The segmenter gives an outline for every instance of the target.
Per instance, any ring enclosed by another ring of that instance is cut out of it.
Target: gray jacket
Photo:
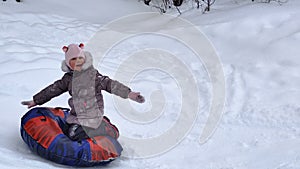
[[[70,114],[67,118],[67,123],[76,123],[85,126],[93,128],[97,128],[100,124],[103,116],[104,110],[103,96],[101,92],[103,90],[121,97],[124,98],[128,98],[128,94],[132,91],[130,88],[117,81],[111,79],[107,76],[101,75],[93,66],[92,62],[92,57],[90,53],[85,51],[86,59],[81,71],[71,71],[63,60],[62,64],[62,69],[65,73],[61,79],[56,81],[52,84],[45,88],[35,95],[33,97],[34,102],[38,105],[41,105],[47,102],[53,98],[62,94],[68,91],[71,97],[68,101],[71,110]]]

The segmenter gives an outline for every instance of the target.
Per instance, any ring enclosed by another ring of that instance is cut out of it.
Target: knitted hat
[[[65,62],[69,68],[70,67],[71,67],[69,62],[70,62],[71,59],[79,57],[83,57],[85,60],[84,50],[83,52],[84,44],[82,43],[78,44],[80,45],[75,44],[71,44],[67,47],[68,46],[64,46],[62,49],[65,53]]]

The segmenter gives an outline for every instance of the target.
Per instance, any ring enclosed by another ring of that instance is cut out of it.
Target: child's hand
[[[36,106],[36,103],[32,100],[30,101],[22,101],[21,104],[23,105],[27,105],[29,109],[30,108]]]
[[[140,92],[131,92],[128,94],[128,98],[130,98],[130,99],[139,103],[144,103],[145,102],[145,98],[141,95],[140,96]]]

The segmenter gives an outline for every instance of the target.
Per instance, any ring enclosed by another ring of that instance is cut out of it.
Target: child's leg
[[[116,139],[119,137],[119,131],[117,127],[111,123],[109,119],[105,116],[104,115],[102,122],[103,123],[105,124],[105,130],[107,134]]]
[[[110,120],[105,116],[104,116],[100,125],[97,129],[89,130],[88,133],[89,136],[92,137],[103,135],[107,135],[112,137],[116,139],[119,137],[119,132],[116,126],[110,123]]]

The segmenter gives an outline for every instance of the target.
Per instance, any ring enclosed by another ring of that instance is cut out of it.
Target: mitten
[[[30,108],[36,106],[36,103],[32,100],[30,101],[22,101],[21,104],[23,105],[27,105],[29,109]]]
[[[144,103],[145,102],[145,98],[141,95],[140,96],[140,92],[131,92],[128,94],[128,98],[130,98],[130,99],[139,103]]]

